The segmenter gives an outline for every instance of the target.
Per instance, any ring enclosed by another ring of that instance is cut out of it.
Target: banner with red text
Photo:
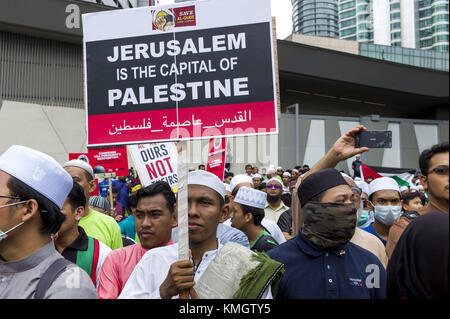
[[[133,161],[141,182],[144,187],[152,184],[157,181],[166,181],[175,193],[177,190],[178,177],[177,172],[177,153],[176,144],[170,142],[168,143],[156,143],[132,145],[128,146]]]
[[[101,166],[105,169],[105,173],[114,173],[118,176],[129,176],[128,162],[128,158],[127,153],[126,146],[110,146],[108,147],[98,147],[88,148],[88,153],[69,153],[69,160],[76,159],[82,159],[86,161],[91,165],[93,169],[97,166]]]

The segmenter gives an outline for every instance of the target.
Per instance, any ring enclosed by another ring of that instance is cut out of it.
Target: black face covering
[[[298,189],[298,195],[300,203],[302,207],[313,198],[319,194],[327,190],[340,185],[348,185],[344,178],[342,176],[337,170],[333,168],[328,168],[312,174],[305,179],[300,185]]]

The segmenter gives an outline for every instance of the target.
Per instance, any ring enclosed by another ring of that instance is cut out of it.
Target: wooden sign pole
[[[177,164],[178,184],[177,199],[178,237],[178,246],[179,244],[178,252],[179,260],[189,260],[189,244],[188,221],[188,192],[187,177],[188,173],[187,160],[187,141],[182,141],[177,144],[178,148],[178,159]],[[180,293],[179,298],[182,299],[189,299],[189,292],[187,291]]]

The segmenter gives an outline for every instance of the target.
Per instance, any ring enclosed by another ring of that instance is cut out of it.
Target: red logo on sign
[[[173,28],[191,26],[196,26],[196,21],[195,6],[187,6],[185,7],[176,8],[165,10],[151,10],[152,18],[152,30],[169,31],[173,29]]]
[[[196,26],[195,6],[185,6],[187,7],[175,8],[172,10],[174,14],[175,18],[175,27]]]

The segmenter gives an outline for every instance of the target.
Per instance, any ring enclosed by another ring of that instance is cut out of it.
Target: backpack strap
[[[68,265],[72,264],[70,261],[64,258],[59,258],[49,266],[49,267],[44,273],[40,279],[35,293],[35,299],[43,299],[47,291],[56,278]]]

